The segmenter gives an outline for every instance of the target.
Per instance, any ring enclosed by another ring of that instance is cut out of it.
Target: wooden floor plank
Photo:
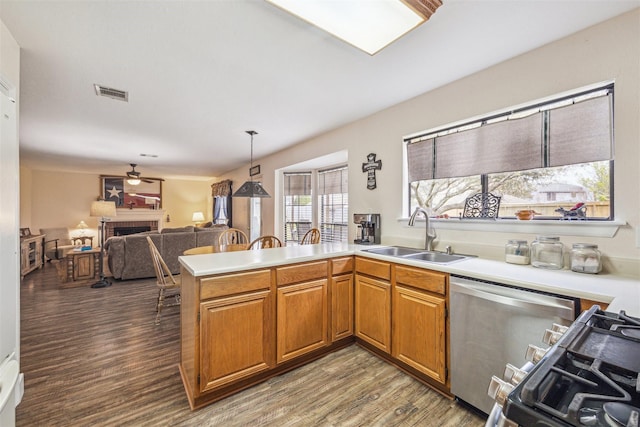
[[[442,426],[479,427],[485,424],[483,418],[441,396],[389,364],[354,345],[293,371],[274,378],[195,412],[190,410],[177,367],[179,360],[179,307],[167,308],[160,325],[154,325],[155,280],[114,281],[112,287],[96,289],[85,287],[61,289],[54,266],[48,265],[43,269],[32,272],[21,282],[21,369],[25,376],[25,395],[17,410],[16,426],[340,426]]]

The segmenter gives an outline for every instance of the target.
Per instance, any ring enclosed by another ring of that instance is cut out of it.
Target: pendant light
[[[245,182],[231,197],[247,197],[270,198],[271,196],[265,191],[260,182],[253,182],[252,176],[253,166],[253,136],[257,134],[257,132],[252,130],[244,131],[251,136],[251,157],[250,180]]]

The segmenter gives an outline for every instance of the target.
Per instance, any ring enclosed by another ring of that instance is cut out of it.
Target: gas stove
[[[542,357],[531,369],[529,373],[521,373],[516,386],[503,383],[502,420],[497,425],[510,426],[546,426],[551,427],[584,426],[640,427],[640,319],[627,316],[624,311],[616,314],[600,310],[597,305],[580,315],[570,327],[555,331],[547,331],[547,342],[554,343],[549,349],[538,352]]]

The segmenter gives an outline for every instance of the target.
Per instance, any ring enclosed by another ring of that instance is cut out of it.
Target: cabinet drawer
[[[416,288],[443,295],[446,295],[446,288],[447,274],[433,271],[396,265],[395,268],[395,280],[396,284],[404,284]]]
[[[226,275],[201,279],[200,284],[201,289],[200,294],[200,299],[205,300],[218,297],[265,289],[269,289],[271,284],[271,271],[267,269],[250,272]]]
[[[332,275],[336,275],[353,272],[354,262],[353,257],[346,257],[344,258],[337,258],[332,260]]]
[[[390,280],[390,265],[389,263],[360,257],[356,257],[355,263],[356,265],[356,271],[360,273],[386,280]]]
[[[328,261],[321,261],[319,262],[313,262],[284,267],[280,267],[276,269],[277,284],[280,286],[317,279],[326,278],[328,271]]]

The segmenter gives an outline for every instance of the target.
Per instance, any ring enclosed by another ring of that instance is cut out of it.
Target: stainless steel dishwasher
[[[456,397],[488,414],[495,402],[486,394],[492,375],[501,376],[507,362],[519,367],[526,363],[525,356],[526,349],[529,344],[544,346],[541,341],[545,330],[549,328],[555,323],[567,326],[576,318],[579,308],[579,300],[526,290],[469,278],[450,276],[450,339],[451,361],[451,391]]]

